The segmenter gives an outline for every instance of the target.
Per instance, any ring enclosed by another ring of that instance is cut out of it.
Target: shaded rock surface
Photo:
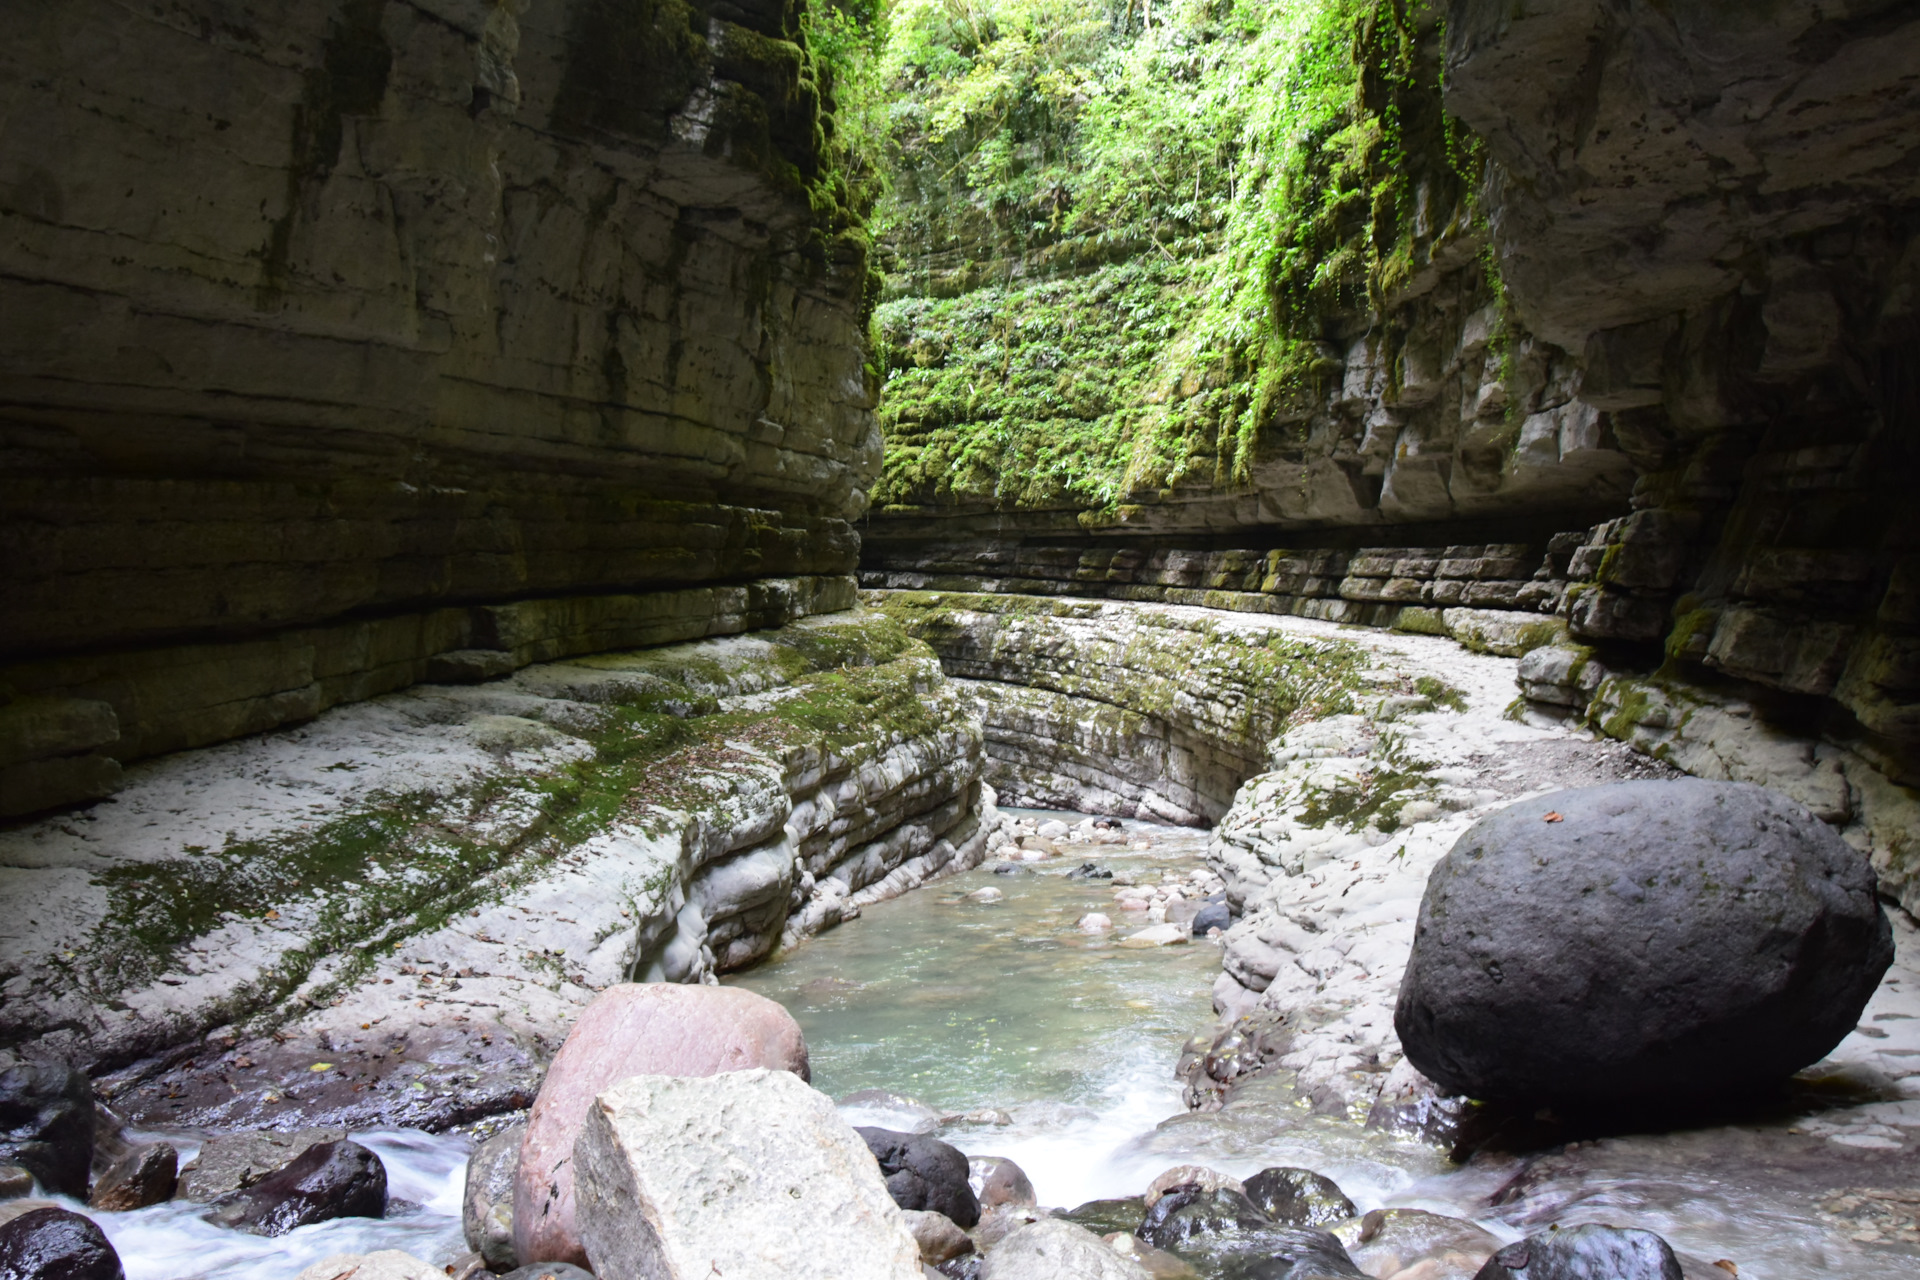
[[[91,1084],[85,1073],[58,1063],[26,1063],[8,1067],[0,1076],[0,1160],[26,1169],[48,1190],[78,1198],[86,1196],[94,1144],[94,1103]]]
[[[1364,1216],[1334,1228],[1357,1265],[1370,1276],[1390,1277],[1417,1267],[1421,1280],[1471,1280],[1501,1245],[1500,1238],[1471,1222],[1419,1210],[1397,1208],[1371,1210]]]
[[[862,1140],[836,1114],[830,1101],[789,1072],[755,1069],[705,1077],[638,1076],[614,1086],[595,1101],[576,1147],[578,1218],[581,1238],[596,1274],[607,1276],[699,1276],[714,1269],[736,1280],[793,1280],[860,1275],[882,1280],[920,1280],[919,1251]]]
[[[560,1261],[589,1265],[575,1219],[575,1146],[597,1096],[619,1081],[636,1076],[703,1076],[759,1068],[790,1072],[803,1081],[809,1077],[805,1038],[790,1014],[777,1003],[740,988],[627,983],[604,990],[580,1016],[550,1066],[528,1118],[513,1178],[512,1218],[514,1255],[524,1263]]]
[[[217,1225],[265,1236],[279,1236],[301,1226],[348,1217],[382,1218],[388,1205],[387,1173],[378,1155],[357,1143],[343,1140],[310,1146],[289,1164],[217,1203],[206,1218]]]
[[[197,1154],[179,1170],[177,1195],[183,1200],[209,1204],[234,1191],[250,1187],[268,1175],[286,1166],[310,1147],[346,1139],[344,1130],[316,1128],[282,1132],[267,1129],[213,1136],[203,1144]]]
[[[7,187],[5,270],[42,324],[9,327],[0,342],[0,430],[7,452],[4,681],[20,694],[57,702],[61,733],[11,733],[0,780],[8,813],[111,791],[123,761],[254,733],[426,678],[491,676],[552,657],[777,625],[795,616],[764,600],[745,622],[746,582],[849,573],[879,445],[863,363],[865,243],[833,188],[814,67],[794,9],[679,9],[636,45],[621,11],[585,0],[529,8],[260,5],[239,23],[209,0],[159,14],[81,2],[52,27],[27,10],[5,15],[6,79],[50,85],[4,138],[13,172],[33,172],[33,194]]]
[[[178,1153],[171,1144],[165,1142],[133,1146],[102,1175],[96,1179],[89,1196],[89,1204],[92,1208],[109,1211],[125,1211],[144,1207],[171,1199],[176,1191],[178,1172]]]
[[[1522,801],[1482,820],[1464,834],[1430,878],[1394,1021],[1409,1060],[1446,1091],[1484,1098],[1553,1098],[1590,1103],[1764,1087],[1821,1058],[1850,1031],[1893,957],[1892,940],[1866,859],[1800,806],[1754,786],[1684,780],[1609,784]]]
[[[35,1209],[0,1224],[0,1276],[8,1280],[123,1280],[124,1272],[120,1258],[100,1228],[89,1219],[62,1207]]]
[[[964,1228],[971,1228],[979,1222],[982,1206],[970,1184],[970,1169],[967,1157],[951,1145],[926,1135],[902,1133],[869,1127],[856,1128],[878,1163],[890,1195],[902,1209],[932,1211],[942,1214]],[[1007,1196],[1000,1203],[1014,1202]]]

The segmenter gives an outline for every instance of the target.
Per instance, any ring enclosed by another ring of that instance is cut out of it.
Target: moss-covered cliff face
[[[866,585],[1123,595],[1200,587],[1275,596],[1264,608],[1296,612],[1442,604],[1440,575],[1400,569],[1479,558],[1518,564],[1493,606],[1555,614],[1618,669],[1725,687],[1782,725],[1855,744],[1903,782],[1920,781],[1920,621],[1909,585],[1920,537],[1906,493],[1920,476],[1915,297],[1920,295],[1920,21],[1907,4],[1778,4],[1346,0],[1268,6],[1134,5],[1075,25],[1042,4],[970,10],[1006,17],[895,28],[896,145],[924,137],[940,163],[897,164],[879,328],[888,370],[880,405],[889,456],[865,539]]]
[[[11,5],[0,20],[0,261],[9,300],[0,323],[0,664],[0,811],[22,811],[110,788],[119,760],[265,728],[432,674],[496,674],[529,657],[708,634],[849,604],[858,517],[880,461],[866,361],[867,239],[841,161],[831,86],[801,5],[771,0],[462,0],[140,5]],[[533,630],[504,636],[470,608],[543,601]]]
[[[1486,244],[1480,145],[1442,103],[1442,7],[1417,0],[1249,0],[1118,6],[1103,14],[1037,0],[965,9],[913,4],[896,10],[881,72],[901,98],[890,118],[894,182],[883,228],[889,293],[876,318],[887,376],[879,410],[889,447],[876,502],[881,540],[980,526],[1023,532],[1209,531],[1434,522],[1486,516],[1600,514],[1625,500],[1629,467],[1595,422],[1567,422],[1572,361],[1530,337],[1508,312]]]

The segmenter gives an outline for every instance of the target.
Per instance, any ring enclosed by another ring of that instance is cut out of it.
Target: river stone
[[[1207,1192],[1222,1188],[1244,1193],[1245,1188],[1240,1180],[1221,1172],[1195,1164],[1184,1164],[1168,1168],[1154,1178],[1148,1185],[1144,1194],[1144,1205],[1150,1209],[1164,1195],[1177,1188],[1196,1186]]]
[[[499,1280],[596,1280],[592,1272],[571,1264],[551,1262],[527,1265],[505,1273]]]
[[[1139,1264],[1153,1280],[1201,1280],[1199,1273],[1188,1263],[1176,1255],[1147,1244],[1128,1232],[1113,1232],[1102,1237],[1108,1245],[1117,1253]]]
[[[1766,1086],[1824,1057],[1850,1030],[1892,959],[1891,931],[1875,897],[1875,875],[1867,860],[1800,805],[1754,785],[1685,780],[1618,782],[1524,800],[1476,822],[1429,877],[1394,1022],[1409,1060],[1447,1092],[1481,1098],[1595,1103],[1706,1094]]]
[[[288,1165],[222,1200],[206,1218],[214,1224],[274,1238],[303,1225],[348,1217],[382,1218],[387,1210],[387,1174],[378,1155],[357,1143],[343,1140],[311,1146]]]
[[[413,1255],[397,1250],[382,1250],[369,1253],[333,1255],[307,1268],[298,1274],[295,1280],[446,1280],[446,1273]]]
[[[1224,1186],[1210,1190],[1195,1184],[1168,1189],[1149,1211],[1137,1235],[1151,1245],[1179,1254],[1204,1273],[1222,1280],[1306,1280],[1310,1277],[1363,1276],[1338,1239],[1324,1230],[1284,1226],[1273,1221],[1239,1191]]]
[[[467,1166],[462,1208],[462,1222],[465,1241],[470,1249],[481,1255],[491,1269],[510,1269],[518,1263],[513,1251],[512,1218],[514,1177],[527,1124],[523,1121],[507,1127],[476,1145]]]
[[[968,1158],[950,1145],[929,1136],[861,1126],[855,1130],[866,1143],[878,1163],[891,1197],[902,1209],[931,1210],[943,1214],[964,1228],[974,1227],[980,1219],[980,1205],[970,1185]]]
[[[237,1190],[243,1189],[284,1167],[304,1151],[317,1144],[342,1140],[347,1137],[345,1130],[312,1128],[285,1133],[263,1130],[211,1137],[180,1171],[175,1196],[193,1203],[210,1204]]]
[[[974,1251],[974,1244],[965,1231],[945,1215],[933,1211],[903,1210],[902,1216],[918,1247],[921,1261],[926,1265],[935,1266]]]
[[[1497,1251],[1480,1270],[1474,1280],[1613,1280],[1683,1280],[1683,1268],[1665,1240],[1651,1232],[1593,1224],[1533,1235]]]
[[[124,1280],[124,1272],[118,1254],[97,1225],[88,1218],[61,1207],[45,1207],[28,1212],[0,1225],[0,1280]]]
[[[1211,929],[1217,928],[1224,931],[1232,926],[1231,909],[1225,901],[1218,902],[1208,901],[1193,918],[1190,929],[1190,934],[1195,937],[1205,937]]]
[[[1063,1219],[1084,1227],[1103,1236],[1118,1232],[1136,1234],[1146,1217],[1147,1202],[1141,1197],[1099,1199],[1083,1203],[1059,1215]]]
[[[1309,1169],[1287,1167],[1272,1167],[1262,1170],[1246,1181],[1244,1190],[1250,1201],[1275,1221],[1287,1226],[1316,1227],[1355,1217],[1355,1207],[1334,1181]]]
[[[754,1068],[786,1070],[804,1081],[810,1078],[806,1046],[800,1027],[780,1004],[738,987],[646,983],[609,986],[583,1011],[549,1068],[530,1113],[516,1171],[512,1213],[515,1255],[521,1263],[560,1261],[589,1265],[573,1222],[573,1151],[582,1122],[597,1095],[619,1080],[641,1075],[702,1076]]]
[[[1037,1196],[1031,1181],[1017,1163],[1007,1157],[976,1156],[968,1158],[968,1181],[982,1210],[1008,1204],[1032,1205],[1037,1203]]]
[[[1470,1280],[1501,1246],[1498,1238],[1472,1222],[1418,1210],[1397,1208],[1371,1211],[1334,1229],[1358,1267],[1372,1276],[1392,1276],[1418,1266],[1420,1280]]]
[[[83,1200],[87,1193],[94,1140],[94,1102],[90,1081],[84,1072],[59,1063],[20,1063],[0,1073],[0,1162],[28,1169],[44,1190]]]
[[[787,1070],[752,1069],[702,1077],[647,1075],[621,1081],[601,1094],[588,1111],[576,1146],[578,1231],[595,1274],[626,1280],[700,1280],[716,1273],[730,1280],[919,1280],[919,1249],[892,1200],[868,1149],[827,1100]]]
[[[145,1207],[171,1199],[176,1188],[178,1167],[177,1151],[172,1145],[164,1142],[130,1147],[112,1167],[96,1181],[89,1198],[89,1206],[104,1211],[127,1211]]]
[[[0,1201],[31,1195],[34,1185],[33,1175],[26,1169],[16,1165],[0,1165]]]
[[[1057,1219],[1043,1219],[1021,1227],[1009,1234],[987,1254],[980,1269],[979,1280],[1151,1280],[1150,1274],[1141,1264],[1119,1252],[1085,1228]]]

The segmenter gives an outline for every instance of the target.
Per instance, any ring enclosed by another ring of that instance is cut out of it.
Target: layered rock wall
[[[1350,704],[1363,660],[1349,645],[1194,610],[1011,596],[876,591],[866,599],[934,649],[945,672],[980,715],[984,739],[984,776],[1006,804],[1128,816],[1191,825],[1210,825],[1227,812],[1241,783],[1262,768],[1266,744],[1296,718],[1338,713]]]
[[[0,322],[0,609],[1,781],[7,813],[109,791],[122,761],[282,724],[429,676],[497,674],[534,659],[757,627],[852,603],[843,581],[858,553],[852,525],[879,457],[864,361],[865,244],[827,155],[828,111],[792,5],[579,0],[126,5],[14,5],[0,21],[7,101],[0,127],[0,261],[9,303]]]
[[[284,1123],[295,1113],[330,1123],[444,1123],[525,1104],[548,1055],[595,991],[622,980],[710,982],[935,876],[978,863],[995,835],[994,808],[981,783],[982,741],[970,704],[926,649],[883,618],[855,613],[732,638],[536,665],[482,686],[424,686],[330,711],[309,725],[137,765],[115,801],[0,833],[0,867],[17,910],[0,934],[0,1042],[29,1055],[56,1054],[87,1066],[131,1116],[218,1125]],[[197,1062],[149,1085],[180,1045],[205,1047]],[[339,1063],[339,1074],[313,1075],[314,1059]]]

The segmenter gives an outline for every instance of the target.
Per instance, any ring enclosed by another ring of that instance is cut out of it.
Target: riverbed
[[[1015,866],[997,861],[890,901],[762,966],[727,980],[786,1004],[806,1031],[815,1086],[836,1099],[878,1089],[896,1097],[852,1099],[841,1109],[851,1123],[930,1130],[970,1154],[1010,1156],[1028,1172],[1043,1204],[1065,1208],[1096,1198],[1136,1194],[1162,1169],[1191,1161],[1243,1177],[1267,1165],[1303,1165],[1334,1178],[1361,1210],[1401,1206],[1473,1219],[1505,1240],[1556,1224],[1602,1221],[1657,1230],[1677,1247],[1697,1280],[1722,1280],[1718,1258],[1736,1262],[1741,1277],[1786,1280],[1822,1274],[1890,1280],[1920,1271],[1920,1246],[1902,1237],[1897,1217],[1920,1183],[1920,1105],[1839,1064],[1793,1108],[1743,1123],[1682,1132],[1608,1137],[1535,1156],[1484,1156],[1456,1167],[1439,1148],[1310,1111],[1280,1072],[1252,1082],[1219,1113],[1187,1113],[1173,1069],[1185,1040],[1213,1019],[1208,989],[1219,968],[1219,947],[1205,938],[1161,948],[1126,945],[1146,921],[1115,906],[1113,881],[1068,874],[1088,863],[1144,884],[1199,867],[1208,833],[1127,822],[1127,835],[1150,849],[1067,844],[1064,857]],[[201,1224],[201,1207],[176,1203],[125,1214],[93,1214],[122,1253],[129,1280],[283,1280],[329,1254],[398,1247],[441,1265],[464,1251],[458,1217],[468,1137],[391,1129],[354,1135],[383,1156],[400,1212],[388,1221],[340,1220],[265,1240]],[[1862,1020],[1907,1034],[1915,930],[1895,920],[1903,958]],[[1110,915],[1114,929],[1089,934],[1077,924],[1090,911]],[[190,1154],[197,1134],[167,1135]],[[968,896],[992,887],[997,902]]]

